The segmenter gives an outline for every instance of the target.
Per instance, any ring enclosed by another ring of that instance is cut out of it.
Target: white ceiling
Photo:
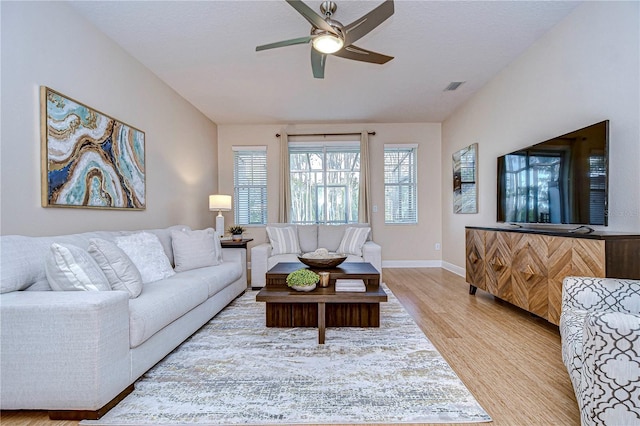
[[[485,84],[577,6],[580,2],[551,1],[395,1],[395,15],[357,42],[357,46],[396,57],[385,65],[376,65],[333,57],[327,59],[324,79],[313,79],[310,62],[310,45],[298,45],[258,52],[254,49],[258,45],[309,35],[310,24],[283,0],[255,1],[70,1],[71,6],[217,124],[230,124],[388,122],[441,122]],[[375,8],[382,0],[366,1],[337,0],[338,8],[333,18],[346,25]],[[444,93],[444,89],[451,81],[466,81],[457,91]],[[307,0],[306,4],[319,13],[320,0]]]

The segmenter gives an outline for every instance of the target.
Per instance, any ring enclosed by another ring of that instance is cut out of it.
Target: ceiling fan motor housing
[[[331,1],[323,1],[320,6],[321,13],[326,16],[329,17],[333,15],[336,11],[337,9],[337,5],[335,2]]]

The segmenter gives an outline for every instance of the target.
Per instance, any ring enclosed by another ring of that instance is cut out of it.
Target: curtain
[[[367,131],[363,131],[361,134],[360,143],[360,183],[358,209],[358,221],[361,223],[370,223],[371,217],[370,206],[371,202],[370,187],[370,170],[369,166],[370,162],[369,155],[369,136]]]
[[[290,167],[289,158],[288,135],[283,132],[280,138],[280,168],[279,191],[279,197],[278,220],[279,223],[290,223],[291,204],[290,183]]]

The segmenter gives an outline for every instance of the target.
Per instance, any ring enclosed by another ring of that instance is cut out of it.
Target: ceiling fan
[[[370,51],[358,47],[352,44],[367,34],[391,16],[394,12],[394,0],[387,0],[365,15],[346,26],[331,18],[338,8],[334,1],[323,1],[319,8],[324,17],[315,12],[307,5],[299,0],[285,0],[312,25],[310,36],[301,37],[263,45],[255,47],[259,51],[299,44],[312,43],[311,54],[312,71],[315,78],[324,78],[324,69],[327,55],[332,55],[348,59],[378,64],[383,64],[390,61],[393,57]]]

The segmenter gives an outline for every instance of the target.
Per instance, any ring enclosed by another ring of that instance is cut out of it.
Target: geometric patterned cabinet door
[[[548,302],[547,266],[548,250],[546,237],[541,235],[523,234],[511,234],[513,258],[511,283],[513,298],[513,304],[544,318],[547,318]]]
[[[562,281],[567,276],[606,277],[640,279],[640,235],[628,235],[597,232],[585,235],[561,232],[520,229],[505,229],[466,227],[466,278],[470,286],[470,293],[474,295],[476,286],[503,300],[520,307],[558,325],[561,311]]]
[[[485,239],[486,245],[485,249],[486,263],[486,291],[508,302],[513,303],[515,299],[513,294],[511,282],[512,258],[513,256],[511,239],[509,234],[496,232],[486,232]]]
[[[565,276],[605,277],[605,242],[601,240],[593,240],[570,238],[550,238],[551,243],[549,249],[550,254],[549,265],[549,307],[548,320],[557,325],[559,324],[561,311],[562,283]]]
[[[467,229],[465,232],[466,244],[466,281],[475,283],[476,287],[486,291],[487,289],[485,282],[485,237],[486,231],[478,230],[471,230]]]

